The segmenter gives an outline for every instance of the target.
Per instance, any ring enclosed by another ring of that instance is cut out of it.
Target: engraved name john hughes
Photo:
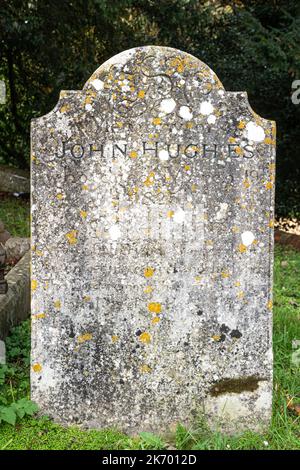
[[[275,160],[275,123],[258,116],[250,107],[245,92],[226,92],[213,71],[198,59],[178,50],[151,46],[126,51],[106,62],[95,72],[80,91],[62,91],[58,103],[50,113],[32,121],[31,145],[32,175],[32,347],[31,384],[32,396],[44,413],[63,423],[78,423],[91,427],[116,427],[128,432],[152,431],[161,433],[180,422],[191,427],[203,412],[210,425],[227,431],[264,429],[270,421],[272,398],[272,274]]]
[[[183,157],[191,159],[197,157],[232,158],[244,158],[248,159],[253,158],[253,147],[249,145],[245,144],[242,152],[239,152],[240,148],[238,144],[227,144],[222,146],[217,144],[208,145],[208,144],[191,143],[182,145],[183,144],[170,143],[166,144],[157,142],[143,142],[139,150],[141,154],[146,154],[153,153],[155,157],[165,161],[165,160]],[[80,159],[86,157],[92,157],[96,155],[103,157],[110,153],[116,159],[119,153],[125,156],[130,156],[130,145],[127,143],[96,144],[96,143],[83,144],[63,141],[62,144],[61,152],[56,154],[57,158],[71,157],[75,159]]]

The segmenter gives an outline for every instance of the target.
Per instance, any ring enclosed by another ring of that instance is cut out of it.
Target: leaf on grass
[[[298,403],[295,404],[294,402],[294,398],[288,397],[287,405],[287,409],[295,414],[295,415],[300,416],[300,404]]]
[[[152,447],[165,448],[165,445],[159,436],[156,436],[156,435],[149,432],[141,432],[140,435],[141,438],[144,443],[148,446]]]
[[[15,411],[11,408],[13,407],[1,407],[0,410],[0,421],[3,421],[8,423],[15,426],[16,418],[17,417]]]
[[[32,415],[39,410],[37,404],[32,401],[27,399],[28,398],[23,398],[18,400],[15,404],[18,416],[21,418],[26,414],[31,416]]]

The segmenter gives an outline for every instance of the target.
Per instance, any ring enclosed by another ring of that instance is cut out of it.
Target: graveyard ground
[[[28,320],[14,329],[7,340],[8,366],[0,367],[0,415],[14,403],[19,403],[19,414],[26,416],[17,419],[15,426],[2,422],[0,426],[0,449],[165,449],[263,449],[300,449],[300,390],[299,367],[291,364],[292,348],[292,341],[296,339],[300,340],[300,295],[299,288],[300,266],[300,253],[289,248],[276,247],[275,254],[274,295],[274,358],[275,362],[274,379],[274,407],[272,423],[268,432],[262,435],[247,432],[240,436],[232,437],[210,432],[207,428],[204,421],[200,419],[193,429],[188,430],[179,425],[176,433],[166,439],[145,433],[135,438],[129,437],[115,430],[91,431],[84,431],[77,427],[65,428],[55,424],[45,417],[39,418],[28,416],[33,410],[28,402],[29,394],[29,373],[30,327]],[[29,236],[28,211],[30,203],[19,200],[7,199],[0,210],[0,217],[13,235]],[[7,416],[13,417],[9,411]]]

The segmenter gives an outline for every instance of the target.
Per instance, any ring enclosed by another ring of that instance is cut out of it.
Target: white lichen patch
[[[192,120],[193,116],[193,115],[189,107],[187,106],[181,106],[179,110],[179,116],[183,119],[187,121],[188,121]]]
[[[166,150],[160,150],[159,153],[159,158],[161,161],[165,161],[169,160],[169,152]]]
[[[174,222],[180,224],[182,224],[184,222],[185,218],[185,213],[183,209],[182,208],[178,208],[174,213],[173,218]]]
[[[213,113],[214,109],[213,105],[208,101],[203,101],[200,106],[200,113],[203,115],[209,115]]]
[[[217,119],[215,115],[212,114],[208,116],[207,121],[209,124],[215,124],[216,120]]]
[[[120,228],[119,225],[115,224],[116,225],[111,226],[108,231],[109,232],[109,236],[111,240],[117,240],[121,237],[122,233]]]
[[[241,234],[242,243],[247,247],[251,245],[255,239],[255,238],[254,234],[250,231],[246,231]]]
[[[256,122],[249,122],[246,126],[246,128],[247,138],[252,141],[257,142],[262,142],[265,138],[265,132],[263,128],[255,123]]]
[[[173,112],[176,106],[176,103],[174,99],[172,98],[165,98],[167,99],[163,99],[160,104],[160,109],[162,113],[169,114]]]
[[[95,79],[90,82],[93,87],[98,91],[103,90],[104,86],[104,82],[102,80],[98,79]]]
[[[216,217],[215,215],[216,220],[220,221],[226,218],[228,210],[228,203],[220,203],[219,209],[216,213]]]

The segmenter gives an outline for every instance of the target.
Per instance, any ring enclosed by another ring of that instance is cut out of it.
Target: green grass
[[[12,236],[26,237],[30,237],[30,220],[29,216],[30,212],[30,205],[29,200],[24,199],[17,197],[6,195],[1,195],[0,200],[0,219],[5,225],[6,230],[10,232]]]
[[[289,249],[277,248],[275,257],[274,296],[274,351],[275,355],[274,382],[274,406],[272,423],[268,432],[263,435],[248,432],[236,437],[231,437],[209,431],[205,422],[200,420],[191,431],[179,425],[176,432],[166,442],[163,438],[145,433],[133,439],[115,430],[84,431],[76,427],[66,428],[55,424],[45,417],[39,419],[27,417],[19,421],[15,427],[7,424],[0,424],[0,449],[156,449],[173,448],[182,449],[300,449],[300,418],[287,409],[288,396],[300,400],[300,369],[291,365],[292,341],[300,338],[300,294],[299,290],[300,266],[300,253]],[[28,365],[29,345],[29,325],[28,321],[13,330],[7,341],[9,365],[15,371],[4,388],[7,400],[13,394],[15,400],[29,395]]]

